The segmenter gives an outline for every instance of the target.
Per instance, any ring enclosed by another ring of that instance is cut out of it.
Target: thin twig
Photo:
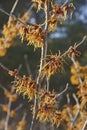
[[[25,119],[27,115],[27,113],[25,112],[22,118],[22,120],[26,120]]]
[[[67,111],[71,121],[72,124],[73,121],[73,115],[71,114],[69,106],[70,106],[70,98],[68,93],[66,97],[67,97],[67,104],[68,106]]]
[[[47,78],[47,86],[46,84],[47,88],[47,92],[49,92],[49,80]]]
[[[10,70],[1,63],[0,62],[0,66],[5,70],[8,71]]]
[[[62,8],[67,4],[69,0],[66,0],[62,6],[60,7]]]
[[[10,13],[10,16],[8,22],[8,28],[10,25],[11,19],[11,15],[12,15],[17,5],[19,0],[16,0],[15,3],[14,3]]]
[[[9,100],[8,105],[8,109],[6,118],[4,130],[8,130],[8,126],[10,117],[10,114],[12,102],[13,101]],[[19,65],[18,70],[17,74],[19,72],[22,66],[23,65]],[[11,89],[11,93],[13,94],[14,93],[14,89]],[[15,85],[15,81],[14,84],[13,87]],[[16,82],[17,79],[15,79]]]
[[[16,111],[17,111],[22,108],[23,104],[21,104],[14,109]]]
[[[76,123],[76,119],[77,120],[80,113],[80,105],[78,99],[74,93],[73,92],[73,97],[76,102],[76,104],[78,108],[78,109],[74,117],[73,118],[72,126]]]
[[[47,0],[47,1],[45,5],[45,29],[44,27],[45,32],[44,43],[41,49],[41,56],[40,65],[39,74],[37,80],[38,83],[40,79],[41,81],[40,77],[41,79],[40,75],[41,77],[41,73],[44,63],[45,65],[45,60],[42,59],[45,59],[47,52],[47,41],[48,29],[48,25],[49,11],[49,0]]]
[[[86,130],[87,122],[87,118],[84,124],[82,129],[80,130]]]
[[[15,19],[19,22],[25,26],[27,26],[27,24],[26,23],[23,22],[13,14],[10,14],[6,11],[0,8],[0,11],[8,16],[10,16]],[[34,24],[30,23],[28,23],[29,26],[30,25],[34,26]]]
[[[37,96],[35,95],[34,103],[34,107],[32,120],[31,123],[30,130],[33,130],[34,121],[36,114],[36,110],[37,100]]]
[[[12,103],[9,99],[8,105],[8,109],[6,119],[5,123],[5,127],[4,130],[8,130],[8,124],[10,116],[11,106]]]
[[[80,42],[75,46],[76,48],[80,46],[82,43],[83,45],[83,43],[86,39],[87,37],[85,36],[84,36],[81,41],[82,42]],[[68,50],[64,52],[61,56],[61,57],[65,57],[69,52],[69,48]]]
[[[28,60],[28,55],[24,55],[24,58],[27,71],[28,75],[31,75],[32,74],[31,71]]]
[[[68,90],[68,86],[69,84],[67,82],[66,87],[62,92],[61,92],[54,97],[57,98],[67,91]]]
[[[87,36],[84,36],[82,40],[81,39],[81,43],[80,41],[76,46],[76,48],[82,44],[84,44],[82,43],[86,40]]]

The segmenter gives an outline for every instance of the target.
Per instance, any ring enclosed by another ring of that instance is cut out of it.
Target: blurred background
[[[71,0],[71,2],[75,4],[76,9],[71,19],[68,17],[66,21],[62,24],[58,24],[58,26],[54,32],[50,34],[49,33],[48,42],[48,53],[49,55],[52,51],[52,54],[58,53],[59,49],[60,50],[62,54],[70,46],[75,44],[73,43],[77,43],[81,41],[83,37],[83,36],[87,35],[87,0]],[[22,75],[29,75],[29,71],[31,75],[32,73],[32,77],[35,78],[37,74],[39,68],[40,56],[40,49],[36,49],[35,52],[33,46],[29,46],[25,45],[27,44],[26,42],[22,43],[20,38],[18,35],[18,37],[14,39],[12,46],[8,49],[6,55],[2,57],[0,57],[0,63],[1,63],[9,69],[12,70],[16,68],[21,64],[22,66],[20,73]],[[70,82],[70,67],[72,63],[70,60],[65,61],[67,62],[64,67],[65,70],[63,74],[59,73],[59,72],[52,76],[50,82],[50,90],[54,89],[59,92],[64,88],[66,83],[68,82],[70,86],[69,91],[70,92],[71,92],[75,91],[73,87]],[[15,16],[19,17],[23,15],[30,7],[32,4],[31,0],[19,0],[19,1],[16,8],[14,12]],[[11,83],[14,79],[8,75],[8,74],[5,70],[0,67],[0,84],[5,87],[8,88]],[[86,41],[80,46],[78,48],[81,52],[81,56],[76,59],[82,64],[80,65],[87,65],[87,38]],[[29,22],[33,22],[42,23],[44,19],[44,12],[40,11],[39,13],[36,13],[36,10],[32,9],[31,16]],[[0,8],[4,9],[5,11],[10,12],[15,0],[0,0]],[[0,36],[2,36],[2,33],[3,25],[7,23],[8,19],[8,16],[1,12],[0,13]],[[25,105],[24,110],[28,110],[26,109],[30,107],[27,104],[27,99],[26,101],[21,97],[18,102],[18,104],[21,100]],[[3,91],[1,88],[0,93],[0,102],[6,102],[6,101],[3,96]],[[61,105],[65,102],[64,98],[63,97]],[[60,4],[61,2],[61,0],[59,0]],[[64,0],[62,2],[63,4]],[[27,66],[28,64],[28,68]]]

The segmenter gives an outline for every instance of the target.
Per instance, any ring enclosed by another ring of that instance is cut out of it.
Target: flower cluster
[[[26,26],[21,27],[19,31],[20,37],[21,35],[22,40],[26,39],[28,41],[28,45],[34,45],[35,48],[41,48],[43,46],[44,42],[44,34],[40,25],[32,25],[25,27]]]
[[[11,94],[9,91],[5,90],[4,89],[4,94],[6,98],[8,98],[11,102],[15,102],[16,101],[18,96],[16,95],[18,94],[13,93],[15,94]]]
[[[80,83],[77,70],[76,69],[74,65],[72,65],[71,68],[71,74],[72,74],[70,79],[72,84],[75,85],[79,85]],[[81,66],[79,62],[76,62],[77,66],[78,66],[79,74],[81,79],[86,79],[87,75],[87,66]]]
[[[63,61],[64,61],[62,57],[61,56],[56,54],[57,55],[51,55],[46,59],[47,61],[47,63],[43,66],[42,71],[42,76],[48,75],[47,76],[49,80],[50,76],[54,74],[55,72],[56,74],[57,69],[59,69],[63,71]]]
[[[3,26],[2,35],[2,37],[0,37],[0,57],[5,56],[6,53],[8,48],[10,48],[12,46],[14,38],[18,35],[16,34],[19,34],[19,27],[20,27],[23,25],[19,23],[21,22],[18,22],[14,17],[13,19],[11,16],[10,21],[8,21],[8,23]],[[29,18],[30,17],[29,12],[28,12],[24,13],[24,15],[19,19],[23,22],[26,23],[26,22]]]
[[[49,24],[49,29],[48,29],[50,33],[50,31],[54,31],[57,26],[57,23],[61,23],[66,20],[67,15],[68,11],[72,14],[72,10],[73,12],[72,8],[75,9],[74,5],[71,3],[69,5],[63,6],[58,4],[54,4],[52,7],[51,16],[48,22]]]
[[[8,111],[8,104],[3,104],[2,107],[2,111],[7,113]],[[10,113],[10,118],[14,118],[16,115],[16,111],[15,110],[11,110]]]
[[[54,93],[46,92],[42,93],[44,92],[42,92],[41,96],[41,100],[39,104],[38,103],[38,107],[37,120],[38,118],[40,122],[46,122],[44,121],[51,122],[54,126],[54,124],[58,126],[57,127],[59,126],[62,120],[62,113],[61,112],[57,110],[57,103],[55,98],[55,94]]]
[[[19,120],[16,130],[25,130],[26,124],[26,120],[21,120],[20,122]]]
[[[16,23],[15,25],[15,20],[12,18],[11,18],[9,27],[8,24],[3,26],[3,29],[2,33],[3,35],[0,39],[0,56],[4,56],[6,54],[7,50],[7,48],[8,48],[12,45],[13,37],[14,39],[16,35],[18,31],[19,30],[15,27]]]
[[[26,77],[25,75],[21,78],[19,78],[15,86],[16,91],[18,94],[22,94],[23,96],[27,96],[29,100],[32,100],[34,98],[37,93],[37,88],[38,86],[35,80],[34,82],[30,77]]]

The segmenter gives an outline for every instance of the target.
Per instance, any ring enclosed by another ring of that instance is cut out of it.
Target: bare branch
[[[8,71],[10,70],[1,63],[0,62],[0,66],[5,70]]]
[[[71,121],[72,124],[73,120],[73,117],[70,111],[70,107],[69,109],[70,103],[70,98],[68,93],[67,95],[67,104],[68,106],[67,111]]]
[[[84,124],[82,129],[80,130],[86,130],[87,122],[87,118]]]
[[[28,25],[25,23],[23,22],[13,14],[10,14],[6,11],[0,8],[0,11],[10,17],[14,18],[15,19],[23,25],[26,26]],[[35,26],[33,25],[35,24],[29,23],[27,24],[29,25]]]
[[[8,27],[9,27],[11,20],[11,16],[13,13],[17,5],[19,0],[16,0],[11,10],[10,15],[8,22]]]
[[[14,109],[16,111],[17,111],[22,108],[23,104],[21,104]]]
[[[76,114],[73,118],[72,126],[73,125],[76,123],[76,119],[77,120],[80,113],[80,105],[78,99],[74,93],[73,94],[73,98],[75,99],[76,103],[76,104],[78,108],[78,109]]]
[[[25,54],[24,57],[26,67],[28,75],[29,75],[33,74],[31,72],[30,66],[28,60],[28,55]]]
[[[62,6],[60,7],[62,8],[67,4],[69,0],[66,0]]]
[[[33,128],[34,121],[36,114],[36,110],[37,100],[37,96],[35,94],[34,105],[33,115],[30,128],[30,130],[34,129]]]
[[[8,124],[10,116],[11,106],[12,102],[10,100],[8,103],[8,109],[6,119],[5,123],[5,127],[4,130],[8,130]]]
[[[8,130],[8,126],[10,117],[10,114],[12,102],[13,101],[9,100],[8,105],[8,109],[6,118],[4,130]],[[19,72],[22,66],[23,65],[19,65],[18,69],[18,73]],[[13,94],[14,93],[14,89],[11,88],[11,93]],[[15,84],[15,83],[14,81],[13,87]],[[17,79],[15,79],[16,82]]]
[[[82,43],[86,40],[87,36],[84,36],[81,42],[79,42],[76,46],[76,48],[82,44],[84,44]]]
[[[68,86],[69,84],[67,82],[66,87],[66,88],[61,92],[54,97],[57,98],[63,94],[68,90]]]

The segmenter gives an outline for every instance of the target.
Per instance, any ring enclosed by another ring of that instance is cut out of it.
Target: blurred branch
[[[15,108],[15,111],[17,111],[22,108],[23,104],[21,104]]]
[[[28,60],[28,55],[25,54],[24,57],[26,67],[28,75],[29,75],[33,74],[31,72],[30,66]]]
[[[82,129],[80,130],[86,130],[87,122],[87,118],[84,124]]]
[[[0,66],[5,70],[8,71],[10,70],[1,63],[0,62]]]
[[[26,24],[24,23],[18,18],[14,15],[12,14],[10,14],[6,11],[0,8],[0,11],[10,17],[14,18],[22,24],[26,26]]]
[[[76,46],[76,48],[82,44],[84,44],[82,43],[86,40],[87,36],[84,36],[81,42],[79,42]]]
[[[73,97],[76,102],[76,104],[78,108],[77,112],[73,118],[72,126],[75,124],[78,117],[80,113],[80,105],[78,99],[74,93],[73,92]]]
[[[56,94],[55,98],[57,98],[67,91],[68,89],[69,84],[67,82],[65,89],[61,92],[58,94]]]
[[[67,96],[67,104],[68,106],[67,111],[70,118],[72,124],[73,118],[73,117],[70,111],[70,107],[69,109],[70,103],[70,98],[68,93]]]
[[[8,126],[10,117],[10,114],[12,102],[13,101],[9,100],[8,105],[8,109],[6,118],[4,130],[8,130]],[[17,74],[19,72],[22,66],[23,65],[19,65],[18,70]],[[15,90],[11,88],[11,93],[15,92],[13,91]],[[16,78],[15,81],[17,80]],[[14,83],[15,85],[15,82]]]
[[[27,26],[27,24],[23,22],[13,14],[10,14],[6,11],[0,8],[0,11],[8,16],[13,18],[17,20],[19,22],[25,26]],[[28,23],[30,25],[34,26],[34,24]]]
[[[11,10],[10,15],[8,22],[8,27],[9,27],[11,20],[11,16],[13,13],[17,5],[19,0],[15,0],[15,2]]]
[[[60,7],[63,8],[69,1],[70,0],[66,0],[62,6]]]

